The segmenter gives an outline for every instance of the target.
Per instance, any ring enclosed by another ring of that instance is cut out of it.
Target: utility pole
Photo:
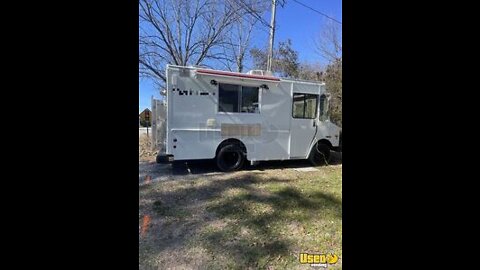
[[[267,63],[267,71],[272,71],[273,53],[274,40],[275,26],[275,20],[276,4],[276,0],[272,0],[272,12],[270,26],[270,32],[269,45],[269,49]]]

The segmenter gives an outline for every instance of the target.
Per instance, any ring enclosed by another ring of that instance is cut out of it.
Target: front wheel
[[[317,166],[324,164],[328,165],[328,164],[330,160],[330,147],[327,145],[323,143],[319,142],[313,147],[309,156],[308,159],[312,165]]]
[[[243,166],[245,159],[245,155],[242,149],[238,145],[230,144],[222,147],[219,151],[216,158],[216,162],[217,166],[221,171],[228,172],[239,170]]]

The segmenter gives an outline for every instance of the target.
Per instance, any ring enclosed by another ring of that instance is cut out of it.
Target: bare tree
[[[235,24],[232,29],[229,33],[229,41],[226,45],[224,49],[225,54],[231,56],[229,61],[227,63],[227,68],[232,71],[243,72],[244,67],[244,63],[246,56],[250,43],[251,35],[255,25],[258,19],[252,18],[245,20],[244,18],[240,18]]]
[[[324,79],[324,67],[319,63],[307,63],[303,62],[305,63],[300,63],[300,65],[298,71],[298,79],[316,81],[323,81]]]
[[[329,62],[323,75],[326,85],[327,90],[331,95],[330,112],[331,120],[340,126],[342,126],[342,37],[341,26],[333,22],[327,22],[324,26],[319,37],[316,41],[316,45],[317,53]]]
[[[245,65],[245,60],[249,51],[251,38],[254,30],[257,26],[264,27],[261,23],[266,24],[260,16],[268,9],[271,2],[270,0],[234,0],[246,10],[246,16],[239,17],[237,21],[235,21],[228,34],[228,40],[227,45],[225,48],[225,54],[229,56],[230,62],[227,66],[228,69],[232,71],[243,72]]]
[[[280,76],[290,78],[298,78],[300,64],[298,58],[298,53],[293,47],[291,40],[287,39],[286,41],[280,42],[278,43],[278,47],[274,49],[273,55],[272,70],[274,73],[278,73]],[[265,49],[252,48],[254,49],[249,50],[254,62],[254,67],[260,69],[265,70],[267,65],[268,51],[265,47]]]
[[[332,21],[329,21],[324,24],[323,29],[318,37],[315,41],[315,45],[317,53],[328,61],[331,62],[335,62],[342,58],[342,30],[340,25]]]
[[[166,82],[164,73],[165,65],[169,63],[177,65],[202,65],[206,60],[225,61],[229,60],[220,48],[225,45],[225,34],[232,24],[248,12],[243,6],[231,0],[140,0],[139,5],[140,34],[139,41],[139,72],[141,76],[151,77],[155,81]]]

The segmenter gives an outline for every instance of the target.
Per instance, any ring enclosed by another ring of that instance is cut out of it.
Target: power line
[[[248,14],[255,18],[258,21],[265,26],[270,29],[270,25],[254,10],[242,0],[239,1],[239,2],[248,12]],[[257,28],[259,29],[268,34],[269,34],[269,32],[263,28]]]
[[[248,10],[250,15],[254,17],[258,20],[264,25],[268,28],[270,28],[271,27],[269,23],[264,20],[260,15],[247,4],[242,0],[238,1]]]
[[[247,10],[249,15],[250,15],[259,21],[267,27],[270,28],[270,25],[260,17],[256,11],[254,10],[247,4],[242,0],[237,1],[243,6],[243,8]],[[232,4],[236,2],[234,1],[226,0]],[[235,13],[238,15],[238,14],[236,11]]]
[[[314,9],[313,8],[306,5],[296,0],[292,0],[295,2],[305,7],[322,15],[340,24],[341,24],[343,23],[339,21],[319,11]]]

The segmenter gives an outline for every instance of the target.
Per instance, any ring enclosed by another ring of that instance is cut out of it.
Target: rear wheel
[[[245,159],[245,154],[243,150],[237,145],[233,144],[229,144],[222,147],[219,151],[216,158],[216,163],[218,168],[222,171],[227,172],[239,170],[243,166]]]
[[[328,164],[330,160],[330,148],[327,144],[319,142],[312,149],[308,159],[312,165],[317,166],[325,164],[328,165]]]

